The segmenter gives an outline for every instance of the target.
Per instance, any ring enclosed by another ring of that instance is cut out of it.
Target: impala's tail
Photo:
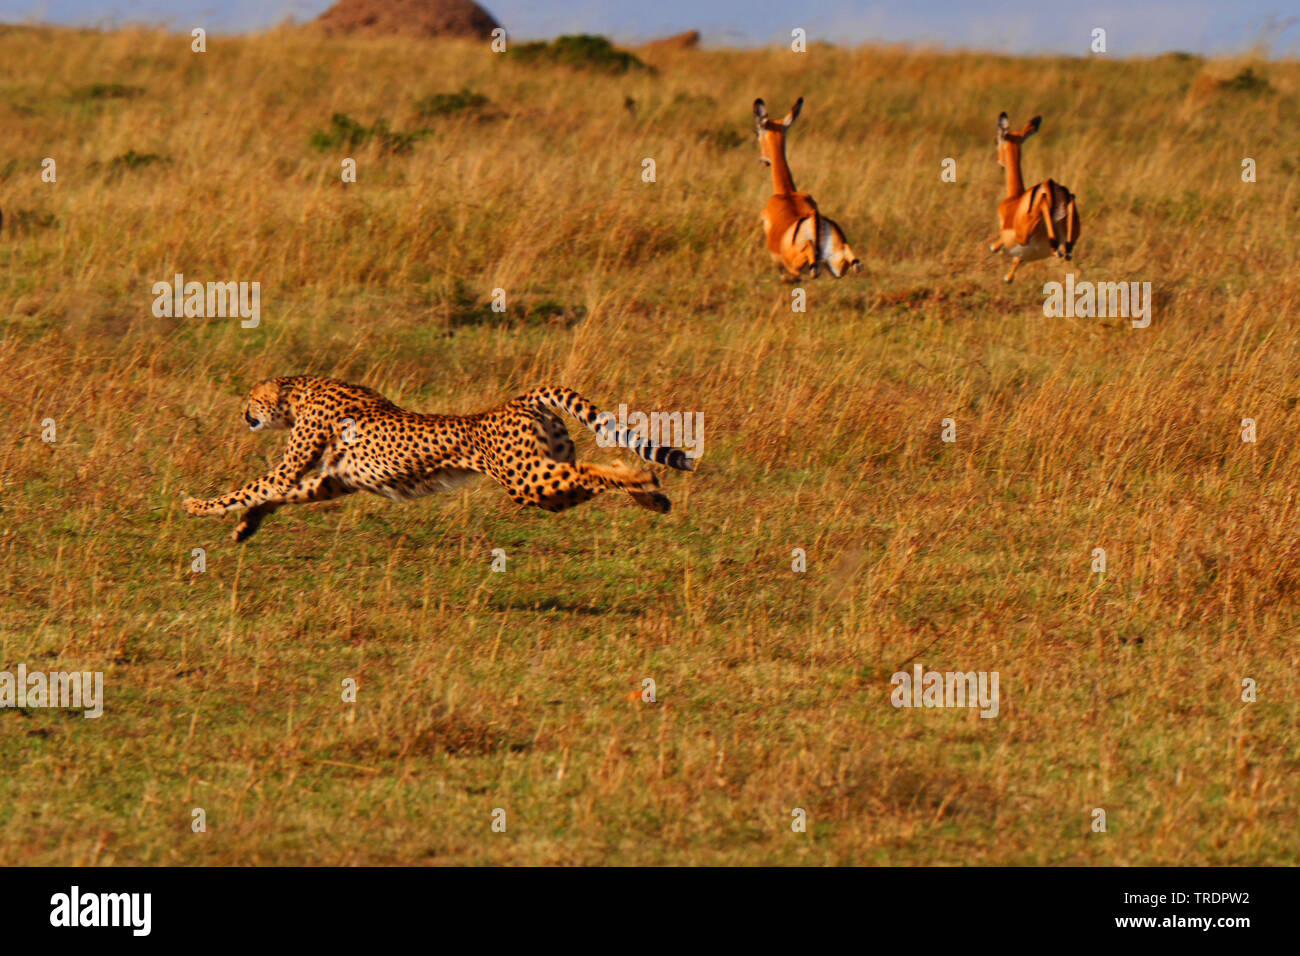
[[[544,407],[556,412],[563,411],[584,424],[595,434],[635,453],[646,461],[685,471],[695,471],[695,460],[680,449],[657,445],[614,426],[613,417],[610,413],[600,411],[574,390],[563,387],[539,387],[523,395],[518,401],[537,407]]]

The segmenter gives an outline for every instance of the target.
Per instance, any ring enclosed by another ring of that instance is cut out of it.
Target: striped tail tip
[[[691,472],[695,471],[696,463],[696,459],[692,457],[688,457],[682,450],[674,449],[668,458],[666,464],[675,469]]]

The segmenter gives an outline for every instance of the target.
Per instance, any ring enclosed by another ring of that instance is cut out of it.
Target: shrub
[[[116,83],[96,83],[86,86],[80,87],[72,91],[71,98],[75,100],[97,100],[130,99],[143,94],[145,90],[140,87]]]
[[[448,116],[469,112],[479,112],[491,102],[486,96],[466,89],[456,93],[436,93],[418,100],[415,105],[417,113],[423,119]]]
[[[1247,67],[1234,77],[1221,83],[1221,88],[1234,92],[1257,94],[1271,92],[1272,88],[1267,79],[1261,75],[1257,75],[1251,67]]]
[[[356,147],[365,145],[373,141],[385,152],[402,153],[409,152],[415,141],[432,132],[428,128],[402,132],[391,130],[385,120],[379,120],[367,127],[346,114],[337,113],[332,116],[329,130],[316,130],[311,136],[311,145],[321,151],[343,147]]]
[[[648,70],[647,65],[631,53],[617,49],[604,37],[585,34],[560,36],[549,43],[537,42],[520,45],[513,48],[507,53],[526,63],[549,63],[567,66],[576,69],[592,69],[615,73],[624,73],[634,70]]]
[[[112,159],[108,166],[110,173],[119,173],[125,171],[132,171],[157,164],[167,165],[171,161],[167,157],[153,153],[137,153],[133,148],[126,153]]]

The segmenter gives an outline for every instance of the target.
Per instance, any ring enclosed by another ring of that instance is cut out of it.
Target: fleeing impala
[[[801,111],[803,100],[801,96],[786,117],[778,121],[769,117],[763,99],[756,99],[753,105],[761,162],[772,169],[773,193],[761,215],[769,252],[785,280],[796,281],[806,273],[815,279],[823,263],[837,279],[847,271],[859,272],[861,265],[837,223],[821,214],[809,193],[797,191],[785,156],[785,135]]]
[[[1048,178],[1026,191],[1022,178],[1020,158],[1022,142],[1040,129],[1041,117],[1036,116],[1018,133],[1009,132],[1008,115],[1004,111],[999,118],[997,128],[997,161],[1006,171],[1006,197],[997,207],[1000,235],[990,246],[990,252],[1004,251],[1014,260],[1003,281],[1011,282],[1021,261],[1034,261],[1054,256],[1068,261],[1079,235],[1080,224],[1074,196],[1067,188]]]

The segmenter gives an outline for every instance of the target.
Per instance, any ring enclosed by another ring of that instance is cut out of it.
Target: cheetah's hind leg
[[[621,463],[615,463],[607,466],[585,465],[612,487],[622,489],[640,506],[657,513],[666,514],[671,510],[671,503],[669,498],[659,490],[660,484],[659,479],[649,469],[632,467]]]
[[[563,423],[554,415],[547,415],[543,420],[544,438],[548,454],[555,461],[576,466],[580,472],[577,480],[562,483],[564,487],[548,492],[544,490],[538,504],[546,510],[560,511],[589,500],[608,486],[626,490],[637,504],[658,513],[667,513],[671,507],[671,501],[657,489],[660,481],[648,470],[615,463],[608,466],[576,465],[575,446]],[[597,485],[582,481],[580,476],[585,472],[596,477]]]
[[[650,470],[617,463],[606,466],[579,463],[572,465],[562,464],[545,473],[535,471],[505,485],[513,498],[521,504],[534,504],[549,512],[561,512],[587,501],[606,490],[615,489],[626,491],[638,505],[660,513],[667,513],[671,506],[669,499],[658,490],[659,481]]]
[[[576,447],[563,422],[552,413],[547,412],[540,418],[541,430],[540,436],[551,459],[557,462],[572,464],[576,463]]]

